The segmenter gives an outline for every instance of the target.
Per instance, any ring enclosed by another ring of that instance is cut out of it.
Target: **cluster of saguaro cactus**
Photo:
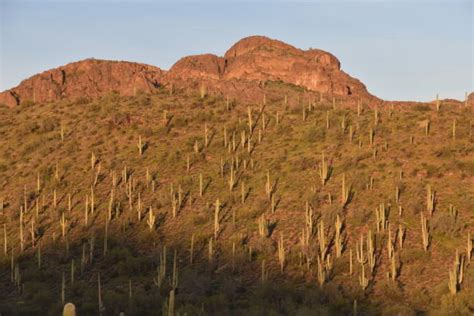
[[[375,241],[371,230],[369,230],[366,237],[365,242],[366,246],[364,249],[364,238],[361,234],[360,240],[357,244],[356,250],[356,254],[357,260],[361,266],[361,273],[359,276],[359,282],[363,290],[365,290],[369,284],[370,280],[370,276],[374,273],[374,271],[376,264]],[[368,276],[367,278],[365,268],[366,262],[370,270],[369,278]]]

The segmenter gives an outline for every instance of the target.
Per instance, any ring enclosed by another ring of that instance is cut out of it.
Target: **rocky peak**
[[[117,91],[123,95],[132,95],[140,90],[149,92],[159,86],[161,79],[163,75],[163,71],[156,67],[148,65],[130,62],[101,60],[93,59],[88,59],[71,63],[61,67],[49,70],[33,76],[23,81],[16,87],[0,93],[0,102],[9,106],[13,106],[29,102],[45,102],[54,101],[62,99],[75,99],[81,97],[93,98],[98,97],[112,91]]]
[[[267,37],[263,36],[249,36],[238,41],[225,53],[224,58],[229,59],[234,58],[250,53],[255,53],[267,51],[281,51],[292,52],[294,53],[298,51],[298,49],[290,45],[278,40],[271,39]]]
[[[209,79],[218,80],[241,80],[262,82],[268,80],[285,82],[305,87],[310,90],[332,95],[367,97],[372,97],[362,83],[341,71],[339,59],[329,53],[318,49],[302,50],[280,41],[261,36],[252,36],[243,39],[234,44],[222,57],[211,55],[198,55],[186,57],[177,62],[170,70],[168,74],[169,78],[188,80],[192,79],[197,80]]]
[[[168,74],[170,80],[177,78],[193,78],[210,79],[219,80],[224,70],[224,63],[223,59],[217,56],[210,54],[204,54],[202,55],[195,55],[189,56],[182,58],[177,62],[173,65]]]

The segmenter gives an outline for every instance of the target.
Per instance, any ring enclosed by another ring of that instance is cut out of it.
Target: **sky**
[[[407,100],[426,101],[433,100],[438,93],[441,98],[464,99],[464,91],[474,91],[474,0],[431,1],[427,0],[368,0],[272,1],[268,0],[212,1],[183,0],[165,1],[65,0],[61,1],[41,0],[0,0],[0,90],[11,88],[32,75],[70,62],[92,57],[96,58],[142,62],[168,69],[181,57],[192,54],[209,53],[223,55],[230,46],[241,38],[252,35],[262,35],[281,40],[302,49],[317,48],[331,52],[339,59],[343,70],[364,83],[372,94],[387,100]]]

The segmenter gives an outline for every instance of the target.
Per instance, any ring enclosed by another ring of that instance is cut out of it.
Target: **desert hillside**
[[[3,93],[0,113],[0,315],[59,315],[67,302],[73,302],[79,315],[249,315],[466,315],[474,314],[474,275],[472,249],[474,214],[474,150],[472,93],[466,101],[436,100],[430,103],[382,101],[368,93],[364,85],[343,72],[337,58],[321,50],[303,51],[283,43],[258,36],[240,40],[222,57],[207,55],[185,57],[167,71],[143,64],[91,60],[75,63],[31,77],[15,88]]]

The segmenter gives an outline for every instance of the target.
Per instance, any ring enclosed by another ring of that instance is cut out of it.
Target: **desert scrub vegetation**
[[[211,92],[205,86],[197,85],[195,91],[163,88],[155,94],[123,97],[114,92],[100,99],[38,104],[12,109],[0,108],[0,179],[0,290],[2,294],[0,313],[8,315],[40,314],[55,315],[75,309],[78,314],[127,315],[235,315],[270,314],[275,315],[354,314],[468,314],[474,312],[472,254],[474,195],[472,109],[459,105],[438,103],[409,106],[365,103],[306,91],[280,82],[269,82],[256,103],[246,104]]]

